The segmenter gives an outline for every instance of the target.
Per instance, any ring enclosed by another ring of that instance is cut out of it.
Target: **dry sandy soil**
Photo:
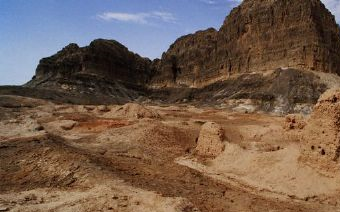
[[[144,106],[135,104],[103,106],[57,105],[46,101],[14,96],[0,96],[0,211],[127,211],[184,212],[199,211],[203,212],[234,211],[298,211],[305,212],[340,211],[340,173],[336,168],[331,170],[309,165],[308,161],[316,161],[302,156],[308,154],[303,138],[308,138],[308,132],[314,128],[308,127],[308,117],[288,118],[258,113],[244,113],[213,108],[198,108],[190,105],[154,106]],[[220,139],[220,150],[213,156],[197,154],[197,142],[206,139]],[[218,133],[223,129],[225,135],[200,135],[201,127],[208,122],[219,126]],[[315,154],[314,158],[324,154]]]

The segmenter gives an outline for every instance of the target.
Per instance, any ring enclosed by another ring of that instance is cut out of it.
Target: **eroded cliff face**
[[[225,20],[219,31],[210,29],[180,38],[164,53],[157,69],[158,71],[152,82],[151,87],[179,87],[183,86],[194,87],[202,87],[217,81],[226,79],[231,75],[243,73],[262,71],[285,67],[340,74],[340,37],[339,28],[333,16],[319,0],[245,0],[240,6],[232,10],[230,14]]]
[[[211,70],[211,67],[215,67],[217,65],[214,56],[214,52],[216,51],[217,37],[218,33],[215,29],[211,28],[203,31],[199,31],[194,34],[187,35],[180,38],[171,46],[167,52],[163,54],[162,59],[158,61],[156,68],[157,72],[152,80],[151,86],[155,87],[160,86],[169,87],[179,85],[194,85],[205,82],[205,84],[209,84],[209,78],[218,78],[220,75]]]
[[[36,78],[37,80],[49,77],[55,77],[60,78],[78,75],[91,75],[96,77],[96,78],[137,84],[144,85],[150,77],[150,69],[151,61],[131,52],[124,46],[117,41],[111,40],[97,39],[89,44],[91,45],[81,48],[76,44],[70,44],[56,54],[50,57],[41,59],[36,71]]]
[[[99,39],[91,42],[89,46],[80,48],[77,44],[70,44],[54,55],[41,60],[36,70],[36,74],[31,81],[26,84],[27,87],[48,89],[61,91],[77,95],[94,95],[97,97],[101,95],[102,99],[109,98],[123,99],[127,101],[137,98],[143,94],[145,83],[146,85],[152,76],[151,59],[143,58],[136,54],[131,52],[123,45],[116,41],[110,40]]]
[[[36,75],[26,86],[30,89],[37,89],[37,96],[52,96],[45,94],[57,91],[52,97],[59,101],[69,101],[73,103],[93,103],[101,104],[108,103],[119,103],[145,99],[169,102],[169,103],[187,101],[200,103],[229,104],[231,100],[249,100],[256,103],[260,109],[279,113],[308,111],[326,89],[340,86],[340,78],[330,73],[340,74],[340,31],[333,16],[319,0],[244,0],[240,6],[232,10],[218,31],[212,28],[181,37],[163,54],[161,59],[152,61],[131,52],[124,46],[116,41],[99,39],[92,42],[89,46],[80,48],[77,44],[71,44],[53,56],[41,60],[36,71]],[[7,95],[12,89],[5,89]]]

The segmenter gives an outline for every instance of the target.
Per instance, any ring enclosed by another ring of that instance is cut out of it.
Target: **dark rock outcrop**
[[[216,42],[218,33],[215,29],[211,28],[203,31],[199,31],[194,34],[187,35],[180,38],[173,44],[172,44],[167,52],[163,54],[162,58],[158,63],[156,68],[157,72],[155,76],[152,80],[151,87],[173,87],[177,85],[184,85],[195,86],[200,83],[209,84],[209,79],[214,78],[214,79],[222,77],[222,75],[211,70],[209,70],[217,65],[213,55],[216,49]]]
[[[42,59],[37,67],[36,74],[32,80],[26,84],[26,86],[36,88],[43,88],[64,91],[69,93],[92,94],[105,95],[117,98],[133,99],[138,97],[140,92],[143,92],[145,84],[150,80],[152,72],[151,69],[151,60],[142,57],[129,51],[126,47],[116,41],[110,40],[99,39],[93,41],[89,46],[81,48],[76,44],[70,44],[56,54],[50,57]]]
[[[151,75],[150,70],[151,60],[142,57],[129,51],[126,47],[114,40],[110,40],[98,39],[91,42],[89,46],[80,49],[77,44],[70,44],[56,54],[50,57],[42,59],[36,70],[36,81],[48,77],[66,77],[78,75],[88,75],[108,80],[118,81],[140,85],[144,85],[149,80]]]
[[[186,101],[201,105],[224,105],[228,106],[230,100],[251,100],[253,106],[262,111],[273,112],[281,114],[287,113],[309,113],[312,107],[317,101],[320,95],[333,85],[326,83],[329,76],[325,76],[327,79],[322,79],[314,72],[291,69],[284,70],[282,69],[276,69],[276,70],[263,73],[262,72],[246,73],[233,76],[225,80],[216,82],[201,88],[188,88],[184,87],[178,88],[171,88],[155,89],[149,97],[155,100],[160,99],[166,99],[171,103],[181,103]],[[336,81],[340,85],[339,77]],[[231,108],[238,105],[230,105]]]
[[[240,6],[232,10],[219,31],[210,29],[179,38],[162,57],[157,74],[153,80],[152,87],[201,87],[216,81],[227,79],[230,75],[268,70],[284,67],[340,74],[340,32],[334,17],[319,0],[244,0]]]

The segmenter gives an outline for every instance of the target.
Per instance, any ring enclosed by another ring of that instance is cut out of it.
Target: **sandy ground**
[[[340,175],[336,171],[330,176],[299,160],[304,146],[302,142],[295,138],[295,134],[284,129],[285,118],[257,113],[245,113],[213,108],[198,108],[188,105],[156,106],[145,106],[133,104],[122,106],[114,105],[108,106],[57,105],[44,101],[12,96],[6,96],[7,103],[0,107],[0,141],[0,211],[160,211],[181,211],[185,212],[194,211],[212,212],[225,211],[340,211],[339,199]],[[215,122],[224,129],[223,152],[215,157],[202,157],[197,155],[195,150],[202,125],[207,122]]]

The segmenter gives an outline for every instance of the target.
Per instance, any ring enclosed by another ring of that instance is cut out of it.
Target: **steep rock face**
[[[325,90],[340,85],[340,78],[330,73],[340,74],[340,33],[333,16],[319,0],[244,0],[240,6],[232,10],[218,31],[212,28],[179,38],[160,59],[152,61],[131,52],[121,44],[115,41],[99,39],[92,42],[89,46],[81,48],[76,44],[71,44],[53,56],[41,60],[37,68],[35,77],[26,84],[26,89],[8,88],[0,89],[0,93],[7,94],[20,93],[27,96],[48,98],[57,101],[86,104],[124,103],[135,100],[151,99],[169,102],[196,102],[202,104],[234,104],[234,100],[254,103],[257,109],[279,113],[300,112],[309,113],[311,107]]]
[[[36,74],[31,81],[26,84],[27,87],[40,88],[45,88],[69,92],[94,94],[98,93],[115,97],[130,98],[134,98],[138,97],[137,92],[143,91],[143,86],[147,83],[150,78],[152,73],[151,68],[151,61],[131,52],[124,46],[116,41],[110,40],[99,39],[93,41],[89,46],[81,48],[76,44],[70,44],[54,55],[50,57],[41,60],[36,70]]]
[[[284,67],[340,74],[340,32],[333,16],[319,0],[246,0],[238,7],[233,9],[218,32],[212,29],[185,36],[177,40],[163,56],[158,68],[158,73],[153,80],[152,87],[184,86],[200,87],[222,79],[227,79],[230,75],[249,72],[269,70]]]
[[[216,62],[213,57],[212,53],[215,51],[216,47],[217,31],[212,28],[206,30],[197,32],[180,38],[176,41],[162,57],[161,61],[157,61],[157,67],[155,68],[158,72],[153,79],[152,86],[165,85],[163,86],[170,87],[177,84],[190,85],[194,85],[199,82],[204,81],[207,85],[210,78],[214,78],[219,77],[214,72],[209,70],[209,67],[214,67]]]
[[[36,80],[47,77],[67,77],[77,75],[94,75],[99,78],[116,81],[120,81],[137,84],[145,84],[150,77],[150,69],[151,61],[129,51],[126,47],[114,40],[109,40],[99,39],[94,41],[88,46],[80,49],[77,44],[71,44],[67,46],[62,50],[56,54],[50,57],[42,59],[36,70]]]

